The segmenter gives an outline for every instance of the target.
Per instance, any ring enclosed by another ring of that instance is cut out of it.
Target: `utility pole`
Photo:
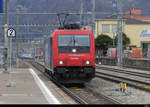
[[[18,30],[19,20],[19,11],[20,10],[16,9],[16,59],[17,57],[16,62],[18,67],[19,61],[19,50],[18,52],[19,48],[18,50],[19,46],[19,34]]]
[[[123,47],[122,42],[122,0],[117,0],[117,4],[118,14],[117,18],[118,20],[117,30],[118,38],[117,51],[117,66],[120,67],[121,67],[122,63],[122,45]]]
[[[8,24],[8,0],[6,0],[4,1],[5,9],[5,24]]]
[[[7,52],[8,45],[7,47],[8,41],[7,35],[8,25],[8,0],[4,0],[4,8],[5,18],[4,23],[5,21],[4,26],[4,67],[6,71],[7,69],[7,62],[8,50]]]
[[[135,7],[135,0],[132,0],[132,8],[134,11]]]
[[[80,0],[80,23],[82,26],[83,22],[83,0]]]
[[[92,30],[94,37],[95,35],[95,0],[92,0]]]

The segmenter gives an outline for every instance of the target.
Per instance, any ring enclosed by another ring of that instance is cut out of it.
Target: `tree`
[[[123,49],[126,49],[127,47],[130,43],[130,38],[128,37],[127,36],[124,32],[122,36],[123,38]],[[118,39],[118,34],[115,38],[115,44],[117,47]]]
[[[95,40],[95,45],[96,51],[100,51],[98,50],[102,51],[102,52],[104,56],[107,52],[107,49],[112,46],[113,42],[113,39],[107,35],[101,34],[102,35],[98,35],[98,36]]]

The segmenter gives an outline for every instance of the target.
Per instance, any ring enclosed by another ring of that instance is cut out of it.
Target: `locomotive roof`
[[[58,29],[53,32],[55,33],[91,33],[91,30],[87,29],[82,29],[78,30],[80,29],[74,30],[76,29],[72,30],[67,30],[63,29],[65,30],[60,30]]]
[[[55,34],[92,34],[91,30],[89,29],[82,29],[78,30],[80,29],[77,30],[73,29],[75,30],[71,30],[61,29],[58,29],[54,30],[55,31],[51,34],[50,38],[51,37],[55,36]]]

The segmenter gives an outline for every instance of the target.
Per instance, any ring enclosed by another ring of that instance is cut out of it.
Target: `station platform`
[[[74,101],[61,90],[57,87],[48,79],[41,73],[32,68],[22,68],[16,69],[18,68],[14,68],[11,70],[11,74],[7,72],[10,70],[6,71],[3,70],[5,69],[0,69],[0,104],[76,104],[76,102]],[[15,82],[15,86],[11,87],[8,87],[7,84],[11,82]],[[11,79],[9,78],[10,76],[11,78]]]

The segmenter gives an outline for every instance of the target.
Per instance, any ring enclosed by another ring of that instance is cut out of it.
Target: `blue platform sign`
[[[3,0],[0,0],[0,13],[3,13]]]

